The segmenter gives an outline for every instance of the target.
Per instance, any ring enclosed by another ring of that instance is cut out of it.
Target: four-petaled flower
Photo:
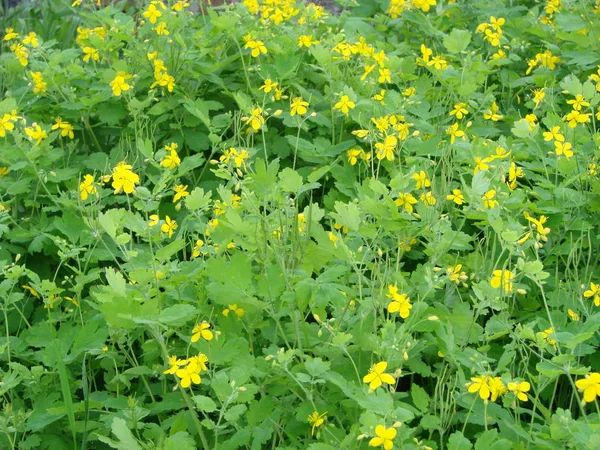
[[[520,382],[509,382],[507,385],[508,390],[515,393],[518,399],[522,401],[527,401],[528,399],[526,394],[530,389],[530,383],[526,381]]]
[[[95,185],[94,176],[90,175],[91,174],[86,174],[83,181],[81,182],[79,187],[80,195],[81,200],[87,200],[89,195],[97,194],[97,189]]]
[[[334,109],[337,110],[341,111],[344,115],[348,115],[350,109],[356,108],[355,107],[355,103],[351,101],[348,95],[343,95],[340,100],[341,101],[337,102],[334,106]]]
[[[391,450],[394,445],[393,440],[397,434],[397,430],[392,427],[386,429],[384,425],[378,425],[375,429],[376,436],[370,440],[368,445],[371,447],[377,447],[382,446],[384,450]]]
[[[310,102],[304,101],[302,97],[295,97],[292,102],[291,105],[291,110],[290,115],[293,116],[297,114],[300,115],[306,114],[309,103]]]
[[[502,269],[504,270],[494,270],[493,273],[492,279],[490,280],[490,284],[493,288],[498,289],[501,285],[504,292],[511,292],[513,288],[513,284],[512,279],[516,276],[512,271]]]
[[[384,361],[378,363],[371,366],[368,374],[363,377],[363,382],[369,384],[370,390],[374,390],[381,386],[383,382],[384,383],[391,385],[395,384],[396,381],[392,375],[385,372],[388,364]]]
[[[208,322],[203,322],[196,325],[192,330],[193,334],[191,338],[191,342],[197,342],[201,337],[206,340],[209,341],[213,339],[213,333],[209,329],[211,326]]]
[[[315,429],[323,425],[327,417],[327,415],[326,417],[327,411],[323,413],[319,414],[318,411],[315,411],[309,415],[307,419],[308,423],[312,424],[311,435],[311,436],[314,435]]]
[[[600,306],[600,284],[596,284],[592,282],[590,282],[590,289],[586,290],[583,294],[585,298],[593,298],[593,299],[595,306]]]
[[[167,233],[169,238],[171,238],[174,232],[177,228],[178,226],[175,220],[172,219],[167,215],[165,219],[165,223],[161,226],[161,230],[163,233]]]
[[[173,203],[175,203],[179,200],[188,196],[189,196],[189,192],[187,190],[188,186],[186,185],[177,185],[173,187],[176,194],[175,194],[173,199]]]
[[[575,384],[579,391],[583,393],[584,398],[584,402],[588,403],[594,401],[596,397],[600,397],[600,373],[594,372],[587,374],[584,378],[577,380]]]

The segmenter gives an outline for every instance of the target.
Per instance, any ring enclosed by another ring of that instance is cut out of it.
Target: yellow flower
[[[383,447],[384,450],[391,450],[394,444],[393,441],[397,434],[397,430],[392,427],[386,429],[384,425],[378,425],[375,429],[376,436],[370,440],[368,445],[371,447]],[[420,0],[413,0],[413,2],[418,1],[422,1]]]
[[[335,104],[334,107],[335,110],[340,110],[343,114],[348,115],[349,110],[355,108],[355,103],[351,101],[347,95],[343,95],[338,103]]]
[[[83,60],[84,62],[88,62],[91,60],[95,61],[99,61],[99,52],[95,48],[88,46],[83,46],[82,50],[84,54]]]
[[[1,178],[7,175],[11,171],[6,167],[0,167],[0,178]]]
[[[200,248],[204,245],[204,241],[199,239],[196,242],[194,245],[192,252],[192,258],[196,258],[200,256],[203,252],[201,252]]]
[[[492,279],[490,280],[490,284],[493,288],[498,289],[501,285],[504,292],[512,292],[513,286],[512,279],[516,276],[513,272],[504,269],[502,270],[494,270],[493,273]]]
[[[496,191],[492,189],[492,190],[487,191],[482,197],[484,208],[491,209],[492,209],[500,204],[499,203],[495,198],[496,194]]]
[[[150,222],[149,220],[148,226],[151,227],[157,225],[160,220],[159,215],[155,214],[149,216]]]
[[[405,211],[412,214],[414,210],[412,205],[418,203],[417,199],[410,193],[399,193],[397,198],[394,202],[397,207],[403,207]]]
[[[46,93],[47,88],[47,84],[44,82],[42,73],[41,72],[37,72],[29,71],[30,75],[34,84],[33,91],[34,94],[42,94]]]
[[[577,380],[575,384],[579,391],[584,393],[584,401],[587,403],[594,401],[596,397],[600,397],[600,373],[594,372],[586,375],[585,378]]]
[[[11,121],[11,115],[9,114],[4,114],[4,115],[0,117],[0,137],[5,137],[7,131],[11,131],[14,129],[14,125]]]
[[[131,86],[125,81],[132,76],[122,72],[119,72],[115,77],[110,83],[110,87],[112,88],[113,94],[115,96],[121,96],[122,93],[131,89]]]
[[[74,139],[74,131],[73,127],[70,123],[63,121],[60,117],[56,117],[55,123],[52,127],[52,130],[56,130],[60,129],[61,131],[61,136],[64,137],[69,137],[70,139]]]
[[[174,232],[178,227],[178,226],[175,220],[173,220],[167,215],[165,219],[165,223],[161,226],[161,230],[163,233],[167,233],[169,238],[171,238]]]
[[[429,48],[427,47],[423,44],[422,43],[420,49],[422,54],[422,58],[425,63],[428,63],[430,60],[431,55],[432,57],[433,51]]]
[[[80,183],[79,189],[80,193],[80,197],[83,201],[87,200],[88,196],[91,195],[97,194],[97,189],[95,185],[94,176],[89,174],[85,174],[83,182]]]
[[[392,297],[392,301],[388,304],[387,308],[388,312],[392,314],[398,312],[401,318],[405,319],[409,317],[412,306],[410,302],[410,298],[405,294],[399,294],[395,293]],[[390,298],[390,293],[386,295]]]
[[[451,136],[451,144],[454,144],[457,137],[463,137],[465,136],[465,132],[459,129],[459,123],[455,123],[446,129],[446,133]]]
[[[492,378],[488,375],[482,375],[479,377],[471,377],[471,382],[466,384],[469,393],[478,393],[481,399],[488,400],[492,394],[492,389],[491,384]]]
[[[470,112],[466,109],[467,104],[463,103],[457,103],[454,105],[454,109],[450,112],[450,116],[456,116],[456,119],[461,119]]]
[[[590,103],[586,101],[585,100],[584,96],[581,94],[577,94],[574,99],[569,100],[568,99],[567,104],[571,104],[573,109],[579,111],[584,107],[590,106]]]
[[[568,122],[568,126],[571,128],[576,128],[576,125],[586,123],[590,121],[590,114],[582,113],[579,111],[574,109],[569,113],[563,117],[563,120]]]
[[[176,185],[175,187],[174,185],[174,190],[176,193],[173,199],[173,203],[175,203],[179,200],[186,197],[187,196],[189,196],[189,192],[187,191],[188,185]]]
[[[499,109],[498,105],[494,102],[486,113],[483,114],[484,119],[489,120],[495,121],[499,121],[503,116],[499,113]]]
[[[19,37],[19,34],[15,32],[13,28],[7,28],[5,31],[5,35],[3,39],[3,41],[9,41],[15,39]]]
[[[421,9],[422,11],[427,12],[429,11],[431,6],[435,6],[437,1],[433,0],[412,0],[412,4],[417,8]],[[386,450],[388,450],[387,447]]]
[[[423,187],[430,187],[431,183],[427,176],[425,172],[421,170],[422,171],[413,174],[412,177],[416,182],[416,186],[415,189],[420,189]]]
[[[522,178],[524,175],[523,169],[519,167],[513,162],[511,162],[511,167],[510,165],[507,183],[508,187],[512,190],[516,189],[517,185],[517,180],[518,178]]]
[[[179,369],[175,372],[176,376],[181,379],[181,388],[188,388],[192,383],[197,385],[201,383],[201,378],[199,374],[200,372],[200,368],[197,364],[193,363],[189,363],[185,368]]]
[[[580,321],[581,319],[580,315],[576,312],[570,309],[568,309],[567,312],[569,317],[574,321]]]
[[[265,123],[265,120],[263,116],[263,108],[258,107],[251,110],[251,117],[242,117],[242,121],[250,126],[250,130],[257,132],[260,130]]]
[[[363,150],[360,148],[355,148],[347,151],[347,157],[349,162],[352,166],[356,164],[358,160],[358,158]]]
[[[122,161],[117,164],[113,170],[112,176],[113,180],[112,186],[115,191],[114,193],[117,194],[122,191],[126,193],[126,194],[130,194],[134,192],[136,184],[139,184],[139,176],[132,171],[132,166],[128,164],[124,161]]]
[[[446,198],[448,199],[446,200],[451,200],[456,204],[461,206],[464,202],[464,195],[460,189],[453,189],[452,194],[448,194]]]
[[[184,365],[188,362],[186,360],[182,360],[177,358],[177,356],[170,356],[168,361],[169,367],[170,365],[169,369],[165,370],[162,374],[175,374],[179,369],[179,367]]]
[[[330,231],[328,234],[329,241],[330,240],[333,244],[335,249],[336,247],[337,249],[337,244],[340,238],[335,234]]]
[[[32,139],[36,141],[34,145],[39,145],[43,139],[47,138],[47,134],[38,124],[34,123],[33,123],[31,127],[25,128],[25,133]]]
[[[238,318],[242,318],[245,314],[245,310],[237,306],[237,304],[232,304],[234,305],[228,305],[228,308],[224,309],[222,312],[223,316],[227,317],[230,312],[233,312]]]
[[[547,342],[554,347],[556,347],[556,340],[552,339],[550,336],[554,334],[554,328],[551,327],[541,332],[537,333],[540,337],[541,337]]]
[[[427,66],[432,66],[437,70],[442,70],[446,69],[448,65],[446,60],[445,60],[438,55],[437,54],[434,58],[427,62]]]
[[[363,377],[363,382],[369,384],[369,389],[374,390],[381,386],[383,382],[390,385],[394,385],[396,381],[393,376],[385,372],[387,366],[387,362],[383,361],[375,364],[370,367],[368,374]]]
[[[312,424],[311,435],[311,436],[315,434],[314,433],[315,429],[323,425],[327,417],[327,415],[326,417],[327,411],[321,414],[318,413],[318,411],[315,411],[309,415],[307,419],[308,423]]]
[[[154,4],[155,3],[151,3],[148,7],[148,9],[143,13],[143,17],[147,18],[151,24],[155,24],[158,18],[162,16],[162,13],[158,10]]]
[[[304,47],[309,48],[309,47],[318,43],[318,41],[314,40],[312,40],[312,36],[306,35],[301,35],[298,40],[298,47]]]
[[[181,162],[176,150],[178,146],[175,142],[165,146],[165,148],[168,152],[161,161],[161,166],[169,169],[174,170]]]
[[[379,101],[381,105],[385,105],[386,104],[384,100],[386,92],[386,90],[382,89],[379,94],[375,94],[372,98],[374,100]]]
[[[454,282],[458,284],[462,281],[464,282],[468,277],[466,273],[463,271],[461,271],[462,267],[462,264],[458,264],[455,266],[449,266],[446,271],[446,273],[449,278],[449,280]]]
[[[266,92],[264,93],[268,93],[272,90],[278,86],[278,82],[274,82],[270,79],[266,79],[265,78],[264,83],[259,89],[260,90]]]
[[[39,293],[29,285],[22,285],[21,287],[26,290],[30,292],[30,294],[39,299],[41,299],[41,297]]]
[[[518,399],[522,401],[527,401],[528,398],[526,394],[530,389],[530,383],[525,381],[521,382],[509,382],[507,385],[508,390],[515,393]]]
[[[527,114],[524,119],[529,125],[529,131],[533,131],[537,123],[538,118],[537,117],[535,114]]]
[[[540,88],[542,89],[536,89],[532,91],[533,95],[532,101],[534,102],[536,109],[545,97],[545,88]]]
[[[386,68],[380,69],[382,68],[378,69],[379,73],[378,82],[381,83],[391,83],[391,70]]]
[[[162,35],[168,35],[170,34],[167,28],[166,23],[162,22],[161,22],[153,29],[159,36]]]
[[[191,338],[191,342],[197,342],[201,337],[207,341],[213,340],[213,333],[208,329],[212,326],[207,322],[203,322],[198,324],[193,328],[192,332],[193,334]]]
[[[308,102],[303,100],[302,97],[295,97],[292,102],[291,105],[291,110],[290,115],[293,116],[297,114],[302,115],[306,113],[308,108],[309,104]]]
[[[592,282],[590,282],[590,289],[586,290],[583,294],[585,298],[593,298],[594,304],[596,306],[600,306],[600,284],[596,284]]]
[[[437,199],[436,199],[431,191],[427,191],[429,192],[423,193],[421,194],[419,198],[425,204],[429,206],[433,206],[437,203]]]
[[[248,48],[251,49],[251,56],[253,57],[257,57],[261,54],[265,54],[267,53],[267,49],[263,42],[264,41],[249,39],[246,43],[244,48]]]
[[[166,87],[168,92],[173,92],[175,85],[175,78],[166,72],[155,71],[154,75],[155,77],[155,81],[150,87],[150,89],[154,89],[157,85],[162,87]]]
[[[37,38],[37,36],[35,32],[31,32],[22,40],[23,44],[30,45],[36,49],[39,45]]]
[[[395,157],[394,155],[394,151],[398,142],[396,137],[392,135],[389,135],[385,137],[383,144],[379,142],[375,144],[376,152],[376,156],[379,160],[386,159],[390,161],[393,161]]]
[[[559,156],[563,155],[568,159],[574,155],[574,151],[572,150],[572,146],[573,145],[568,142],[563,143],[559,141],[555,141],[554,143],[555,147],[555,153]]]
[[[543,133],[544,140],[546,141],[555,140],[560,142],[564,142],[565,141],[565,137],[560,133],[560,126],[554,126],[553,128],[548,131]]]

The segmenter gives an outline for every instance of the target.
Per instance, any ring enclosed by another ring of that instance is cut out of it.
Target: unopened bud
[[[427,320],[432,321],[439,321],[439,320],[438,316],[434,315],[427,317]]]
[[[284,112],[280,109],[278,110],[276,110],[273,114],[273,116],[278,116],[282,114]]]
[[[403,426],[403,423],[399,421],[395,422],[392,426],[394,428],[399,428]]]

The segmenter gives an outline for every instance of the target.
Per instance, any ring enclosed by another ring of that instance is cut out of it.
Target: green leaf
[[[123,276],[120,272],[116,272],[113,268],[110,267],[106,269],[106,277],[109,285],[115,293],[121,296],[126,296],[126,284],[125,280]]]
[[[415,406],[423,412],[427,411],[429,406],[430,398],[424,389],[416,384],[412,384],[411,389],[411,397]]]
[[[197,313],[197,309],[191,305],[182,304],[178,305],[175,305],[162,310],[158,318],[158,321],[166,325],[174,327],[179,327],[185,325],[189,321],[195,317]]]
[[[447,449],[450,450],[470,450],[472,447],[472,445],[468,439],[464,437],[463,432],[457,431],[452,434],[448,440],[448,444]]]
[[[188,210],[194,210],[201,209],[206,207],[210,205],[211,199],[211,192],[205,193],[202,188],[194,188],[190,193],[190,195],[185,198],[185,204]]]
[[[224,417],[228,422],[234,422],[238,420],[246,411],[248,407],[244,404],[239,404],[230,408],[225,412]]]
[[[282,189],[286,192],[296,192],[302,187],[303,183],[303,178],[297,172],[290,168],[284,168],[278,175],[280,181],[280,185]]]
[[[183,239],[179,239],[172,242],[156,251],[156,257],[157,261],[163,263],[169,261],[171,257],[184,248],[186,243]]]
[[[497,430],[488,430],[481,435],[477,440],[475,444],[475,450],[503,450],[511,447],[511,443],[508,439],[499,438]]]
[[[305,366],[308,373],[314,377],[317,377],[328,371],[330,368],[330,363],[324,361],[320,358],[310,358],[305,362]]]
[[[514,122],[514,125],[511,131],[514,135],[521,138],[525,138],[529,137],[532,133],[532,131],[530,131],[530,124],[524,119],[517,121]]]
[[[119,441],[115,441],[107,437],[98,436],[99,440],[107,444],[111,447],[118,450],[142,450],[142,448],[129,429],[125,420],[116,416],[112,421],[111,430],[112,432]]]
[[[471,40],[471,33],[466,30],[453,29],[451,33],[444,37],[443,44],[446,49],[451,53],[459,53],[467,48]]]
[[[209,413],[217,410],[217,406],[215,402],[209,397],[201,395],[197,395],[193,397],[196,407],[202,411]]]

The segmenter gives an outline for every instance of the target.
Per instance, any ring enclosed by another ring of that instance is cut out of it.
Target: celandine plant
[[[0,360],[1,382],[0,447],[12,449],[366,449],[597,449],[599,445],[600,335],[599,213],[600,209],[600,2],[572,0],[522,1],[362,0],[338,2],[346,8],[338,17],[315,4],[292,0],[249,0],[214,8],[187,1],[104,2],[49,0],[8,10],[0,34]]]

